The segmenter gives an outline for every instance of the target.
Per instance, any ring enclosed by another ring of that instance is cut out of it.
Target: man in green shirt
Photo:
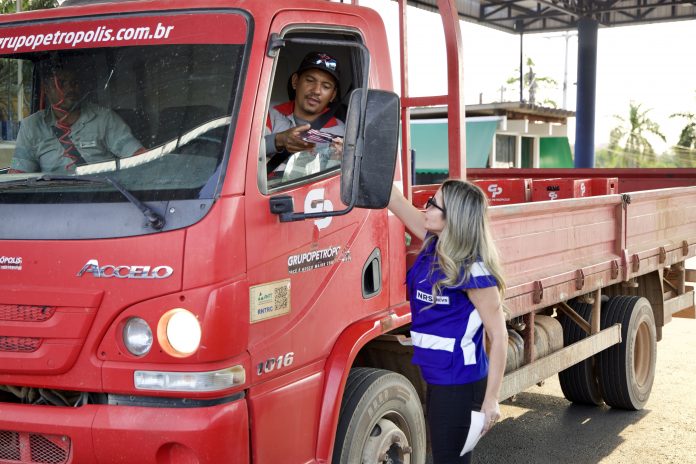
[[[76,73],[63,63],[47,60],[40,64],[42,86],[45,92],[49,105],[46,109],[36,112],[22,121],[11,166],[10,172],[74,173],[77,166],[133,156],[144,151],[143,146],[132,134],[130,129],[118,115],[109,109],[85,102]]]

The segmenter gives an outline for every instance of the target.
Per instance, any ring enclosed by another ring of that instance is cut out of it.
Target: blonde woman
[[[501,302],[504,285],[496,250],[489,230],[487,214],[487,199],[479,187],[464,181],[447,180],[427,203],[425,212],[418,211],[397,189],[393,189],[388,207],[424,245],[407,276],[407,282],[412,314],[411,334],[414,347],[413,363],[419,365],[423,377],[428,384],[427,415],[435,464],[471,463],[471,452],[459,457],[469,430],[472,410],[480,410],[485,416],[484,434],[488,431],[500,417],[499,396],[507,354],[507,333]],[[490,341],[490,359],[484,350],[484,336]]]

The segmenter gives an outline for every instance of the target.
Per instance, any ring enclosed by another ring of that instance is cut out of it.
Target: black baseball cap
[[[297,71],[298,76],[308,69],[318,69],[328,73],[336,80],[336,85],[340,82],[338,61],[328,54],[321,52],[310,52],[303,58]]]

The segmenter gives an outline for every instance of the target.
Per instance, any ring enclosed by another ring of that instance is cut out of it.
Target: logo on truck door
[[[325,188],[319,188],[309,191],[305,199],[304,208],[304,213],[313,213],[333,211],[333,205],[331,201],[324,199]],[[320,230],[328,227],[332,220],[331,216],[319,219],[316,219],[314,222],[318,229]]]
[[[293,274],[300,272],[304,272],[332,265],[338,260],[345,261],[350,261],[350,254],[347,255],[347,259],[340,259],[345,256],[338,257],[341,250],[341,246],[330,246],[323,249],[309,251],[304,253],[288,256],[288,273]]]
[[[503,190],[502,187],[499,187],[498,184],[492,184],[488,186],[487,190],[491,193],[492,197],[492,198],[496,198],[498,195],[502,194]]]

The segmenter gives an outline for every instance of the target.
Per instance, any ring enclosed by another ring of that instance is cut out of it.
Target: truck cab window
[[[261,150],[259,170],[266,176],[266,185],[269,190],[288,185],[296,185],[312,181],[317,178],[336,173],[340,167],[343,152],[344,118],[347,94],[359,80],[359,70],[356,64],[356,57],[350,47],[290,44],[279,52],[276,64]],[[333,34],[326,38],[345,40],[346,35]],[[286,37],[299,36],[295,34]]]
[[[145,200],[192,199],[213,196],[209,185],[216,185],[225,151],[243,49],[243,45],[174,45],[153,47],[116,47],[74,51],[38,52],[2,59],[6,72],[1,77],[16,81],[20,63],[24,93],[18,106],[18,91],[7,92],[3,99],[4,108],[2,165],[8,173],[7,180],[44,174],[77,176],[109,175]],[[121,194],[86,183],[61,186],[61,196],[46,190],[14,189],[8,202],[29,202],[122,201]]]

